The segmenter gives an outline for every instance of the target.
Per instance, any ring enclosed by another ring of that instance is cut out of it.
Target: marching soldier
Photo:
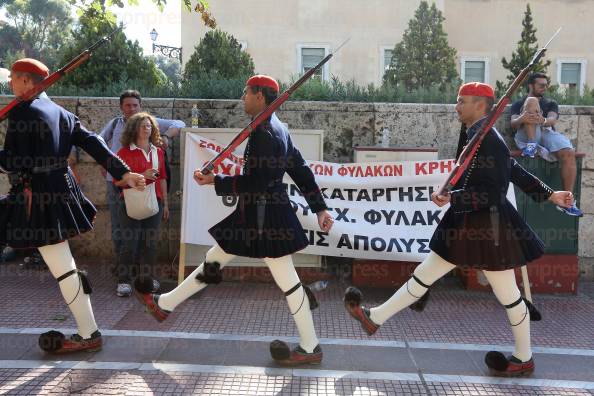
[[[530,319],[529,302],[523,299],[516,283],[514,269],[540,257],[544,251],[544,244],[524,221],[506,198],[509,182],[513,182],[537,202],[548,201],[568,208],[574,202],[570,191],[554,191],[521,167],[510,155],[510,151],[497,131],[493,128],[487,134],[472,161],[471,165],[451,192],[444,197],[433,193],[432,201],[440,207],[450,202],[450,206],[436,229],[430,243],[431,253],[414,271],[411,278],[387,301],[378,307],[370,308],[361,305],[362,295],[360,291],[352,287],[345,292],[345,306],[350,315],[361,323],[368,335],[374,334],[382,324],[398,312],[420,300],[434,282],[456,267],[482,270],[499,302],[505,307],[515,340],[514,354],[508,357],[499,352],[491,351],[485,356],[485,362],[496,376],[519,376],[533,373],[534,367],[530,339]],[[466,141],[470,140],[480,129],[494,103],[494,93],[491,86],[481,83],[463,84],[459,90],[456,108],[459,120],[466,126]]]
[[[117,179],[124,180],[129,186],[143,189],[145,184],[144,176],[129,171],[128,167],[108,149],[102,139],[82,126],[76,116],[54,103],[44,93],[31,100],[20,103],[9,114],[4,148],[0,153],[0,166],[2,171],[8,173],[11,186],[10,192],[0,200],[0,245],[5,243],[14,248],[38,248],[52,275],[57,279],[62,294],[76,321],[78,332],[67,339],[62,333],[51,331],[40,336],[39,347],[49,352],[60,353],[80,351],[96,351],[102,348],[102,339],[92,311],[90,299],[91,287],[86,275],[78,270],[69,248],[68,239],[93,229],[96,208],[82,193],[67,163],[67,159],[73,146],[81,147]],[[33,59],[25,58],[17,61],[12,65],[10,86],[16,97],[21,96],[49,76],[49,69],[42,63]]]
[[[300,345],[291,351],[283,341],[274,341],[270,347],[273,359],[282,365],[316,364],[322,361],[322,353],[314,328],[311,311],[317,304],[311,291],[301,283],[292,262],[291,254],[300,251],[308,245],[303,229],[292,208],[287,193],[287,185],[282,183],[283,175],[288,173],[302,192],[312,212],[317,214],[319,226],[325,232],[330,230],[333,222],[313,174],[294,145],[287,129],[274,114],[251,133],[245,150],[243,175],[229,176],[206,174],[195,170],[194,179],[201,185],[214,184],[217,195],[226,196],[239,196],[238,204],[234,212],[209,230],[216,243],[207,253],[205,262],[201,265],[174,290],[162,295],[150,294],[152,281],[137,283],[137,289],[140,293],[141,301],[148,307],[148,311],[159,321],[165,320],[171,311],[179,304],[211,283],[219,283],[222,279],[221,269],[236,256],[262,258],[269,268],[275,281],[285,295],[300,336]],[[279,85],[271,76],[256,75],[247,80],[243,97],[244,109],[251,117],[255,117],[278,97]]]

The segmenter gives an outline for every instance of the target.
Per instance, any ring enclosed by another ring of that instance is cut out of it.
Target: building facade
[[[273,75],[283,81],[288,81],[314,65],[349,37],[351,41],[323,68],[322,77],[327,80],[333,75],[342,80],[353,79],[363,85],[381,83],[384,72],[390,62],[392,50],[400,40],[421,0],[371,0],[363,1],[347,0],[252,0],[248,2],[240,0],[223,0],[209,2],[220,29],[233,35],[253,58],[257,72]],[[589,20],[594,8],[594,0],[434,0],[445,18],[444,25],[450,45],[457,50],[457,69],[463,81],[481,81],[493,84],[498,80],[504,81],[508,73],[501,65],[502,57],[510,58],[520,37],[526,4],[530,3],[540,46],[562,25],[563,29],[546,54],[552,63],[548,70],[552,83],[583,90],[585,86],[594,87],[594,74],[591,70],[594,65],[594,26]],[[182,12],[181,37],[187,60],[207,30],[197,13]]]

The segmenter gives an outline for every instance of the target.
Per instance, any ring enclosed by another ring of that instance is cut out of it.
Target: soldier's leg
[[[270,270],[275,281],[286,297],[290,312],[294,319],[300,336],[300,345],[303,350],[308,353],[312,353],[319,343],[315,330],[308,297],[296,271],[292,261],[292,257],[289,255],[278,258],[265,258],[264,260]]]
[[[515,344],[514,356],[518,359],[524,362],[530,360],[532,356],[530,337],[530,320],[528,308],[521,297],[521,293],[517,286],[516,282],[515,273],[513,269],[502,271],[483,271],[492,288],[494,293],[498,300],[505,308],[512,328]]]
[[[210,283],[219,283],[222,279],[221,271],[223,267],[231,261],[235,256],[227,253],[216,243],[206,254],[205,262],[190,274],[183,282],[170,292],[160,295],[158,299],[158,303],[159,307],[167,311],[172,311],[178,305],[194,294],[203,289]]]
[[[435,253],[431,251],[424,261],[416,267],[411,277],[393,296],[380,306],[370,309],[370,318],[376,324],[381,325],[391,317],[405,308],[414,303],[422,297],[433,283],[455,268],[455,265],[448,262]]]
[[[68,240],[57,244],[40,247],[39,251],[53,276],[58,280],[60,289],[63,296],[72,313],[77,325],[79,335],[85,339],[90,338],[93,333],[98,330],[92,309],[89,294],[86,295],[83,280],[84,275],[77,273],[77,268],[69,247]]]

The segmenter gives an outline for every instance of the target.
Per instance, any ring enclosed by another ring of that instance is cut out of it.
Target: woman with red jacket
[[[118,155],[133,171],[143,175],[148,185],[155,183],[155,192],[158,203],[159,211],[154,215],[142,220],[137,220],[129,216],[126,210],[126,205],[120,205],[120,214],[122,247],[118,257],[118,278],[117,295],[123,297],[130,296],[132,292],[131,281],[134,275],[134,267],[139,263],[141,273],[145,275],[154,275],[154,268],[156,260],[157,247],[160,236],[160,230],[161,220],[167,221],[169,217],[164,151],[160,148],[161,142],[158,125],[154,117],[147,113],[143,112],[130,117],[127,122],[121,140],[122,148],[118,151]],[[123,183],[115,181],[116,186],[127,188]],[[153,286],[156,291],[160,287],[156,280]],[[157,169],[153,166],[155,156],[157,156]]]

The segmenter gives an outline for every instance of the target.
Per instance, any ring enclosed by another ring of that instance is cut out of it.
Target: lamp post
[[[157,52],[167,57],[172,58],[176,58],[182,63],[182,47],[176,47],[154,44],[158,36],[158,33],[154,27],[149,34],[153,42],[152,49],[153,53]]]

